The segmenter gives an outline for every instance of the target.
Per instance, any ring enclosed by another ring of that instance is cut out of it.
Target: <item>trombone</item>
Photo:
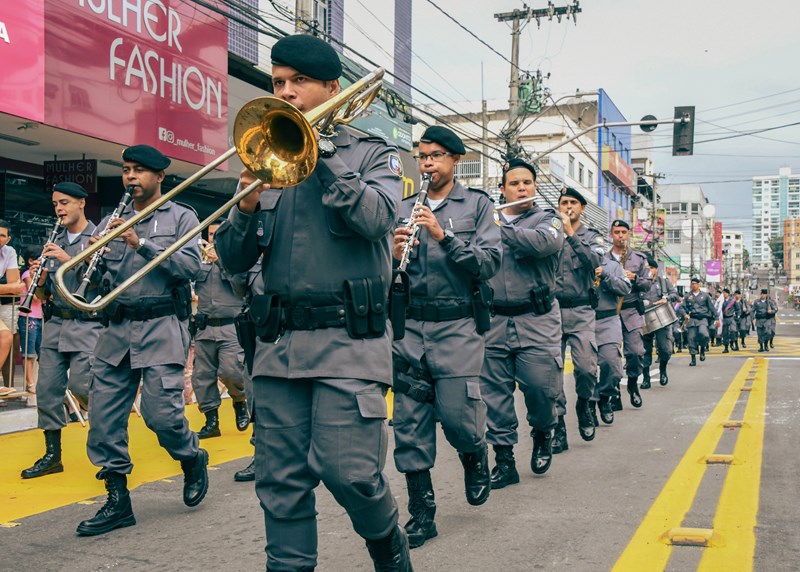
[[[378,68],[324,103],[304,114],[291,104],[275,97],[259,97],[247,102],[237,114],[234,124],[234,146],[141,211],[120,225],[60,267],[55,276],[56,291],[72,306],[85,312],[95,312],[103,309],[147,274],[166,260],[245,197],[265,183],[278,187],[294,186],[305,180],[316,167],[318,152],[317,139],[314,132],[315,127],[322,136],[331,136],[336,125],[347,125],[367,109],[380,90],[384,69]],[[64,278],[66,273],[102,249],[113,240],[232,157],[237,153],[245,166],[256,176],[257,180],[236,194],[217,210],[105,296],[90,302],[81,301],[68,291]]]

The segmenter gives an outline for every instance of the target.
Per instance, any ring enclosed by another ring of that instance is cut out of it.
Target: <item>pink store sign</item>
[[[22,118],[40,122],[44,120],[44,106],[43,102],[44,82],[44,0],[5,0],[0,3],[0,112],[12,114]]]
[[[228,29],[225,17],[189,0],[45,0],[46,41],[45,122],[54,126],[125,145],[145,143],[156,147],[168,156],[204,165],[227,150],[227,79]],[[223,2],[210,0],[212,4],[223,10]]]

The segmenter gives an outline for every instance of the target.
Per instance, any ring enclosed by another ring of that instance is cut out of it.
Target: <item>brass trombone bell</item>
[[[259,97],[245,104],[235,118],[234,129],[235,145],[168,192],[65,263],[61,265],[55,276],[56,289],[66,302],[80,310],[91,313],[101,310],[222,216],[249,194],[265,183],[273,187],[290,187],[301,183],[313,172],[317,161],[317,143],[314,128],[323,136],[330,136],[334,127],[340,124],[347,125],[367,109],[380,90],[384,73],[384,68],[378,68],[324,103],[304,114],[287,102],[274,97]],[[123,233],[231,158],[237,153],[245,166],[259,179],[236,194],[196,227],[192,229],[105,296],[90,303],[80,301],[67,288],[64,278],[65,274],[83,262]]]

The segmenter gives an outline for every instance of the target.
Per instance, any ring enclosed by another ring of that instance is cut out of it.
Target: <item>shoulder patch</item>
[[[554,229],[558,230],[562,228],[562,221],[560,218],[556,217],[552,217],[551,222],[552,225]]]
[[[390,171],[394,174],[399,177],[403,177],[403,166],[400,157],[397,153],[390,153],[388,157],[388,167]]]

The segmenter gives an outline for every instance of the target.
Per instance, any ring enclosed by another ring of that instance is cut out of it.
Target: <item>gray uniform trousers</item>
[[[221,398],[217,383],[218,377],[223,383],[234,403],[245,402],[243,367],[243,354],[237,339],[234,324],[221,326],[208,326],[196,336],[192,376],[192,383],[200,412],[204,413],[220,407]]]
[[[133,465],[128,450],[128,420],[141,380],[141,413],[147,427],[156,433],[160,445],[176,460],[190,460],[196,458],[199,443],[196,433],[190,430],[188,422],[184,415],[183,389],[184,385],[183,364],[166,364],[132,369],[128,354],[117,367],[97,358],[94,363],[90,402],[92,416],[87,445],[88,456],[93,465],[101,467],[100,476],[108,472],[131,474]]]
[[[572,308],[561,308],[562,330],[561,350],[562,362],[565,358],[567,346],[569,343],[576,386],[576,391],[578,396],[585,399],[592,399],[597,379],[597,353],[598,349],[595,336],[595,311],[589,305]],[[557,415],[562,416],[566,414],[566,407],[567,401],[563,383],[563,368],[560,376],[559,393],[556,404],[557,408]]]
[[[642,337],[641,328],[636,328],[628,331],[623,321],[622,334],[623,332],[623,344],[625,360],[625,369],[628,378],[638,378],[642,371],[644,350],[644,345]]]
[[[610,397],[617,394],[617,389],[624,373],[622,362],[622,354],[620,344],[616,343],[601,344],[598,349],[598,357],[600,377],[595,389],[594,396],[597,400],[602,396]]]
[[[673,341],[672,325],[658,329],[648,334],[643,334],[642,338],[644,350],[643,363],[643,369],[649,369],[653,362],[653,347],[655,342],[656,349],[659,362],[669,362],[672,353]]]
[[[723,317],[723,328],[722,335],[723,343],[728,344],[732,343],[737,340],[738,336],[737,320],[733,317]]]
[[[690,354],[695,355],[699,352],[699,348],[705,346],[709,338],[709,334],[707,320],[703,319],[690,319],[688,327],[688,342]]]
[[[316,566],[317,530],[314,488],[322,481],[338,502],[347,511],[356,533],[367,539],[385,538],[395,527],[398,520],[398,509],[383,472],[388,445],[388,434],[385,422],[387,411],[385,396],[386,386],[378,382],[336,378],[288,379],[255,375],[253,382],[256,428],[256,493],[264,510],[267,538],[267,570],[292,570]],[[362,444],[356,452],[353,442]]]
[[[769,323],[769,319],[757,318],[756,321],[756,326],[757,336],[759,344],[768,343],[771,335],[770,330]]]
[[[89,391],[93,358],[89,352],[59,352],[57,349],[42,347],[40,351],[37,387],[37,398],[38,428],[45,430],[57,430],[65,427],[67,423],[63,405],[66,389],[70,390],[83,408],[88,410],[89,404]]]
[[[522,345],[512,317],[497,315],[492,318],[492,328],[499,327],[504,330],[505,349],[487,347],[480,379],[481,395],[487,407],[487,444],[509,446],[518,443],[518,420],[515,409],[514,392],[517,382],[524,396],[527,412],[527,419],[532,435],[536,431],[550,431],[556,424],[555,402],[563,369],[559,346],[555,345],[549,347]]]
[[[479,375],[485,353],[482,336],[477,335],[472,317],[440,322],[407,320],[405,337],[393,343],[394,360],[403,359],[409,366],[408,370],[401,368],[395,360],[394,375],[412,388],[409,394],[395,392],[393,418],[395,442],[394,458],[397,469],[403,473],[429,470],[434,466],[436,455],[436,420],[440,421],[446,439],[458,452],[469,453],[479,450],[485,441],[487,407],[481,396]],[[431,394],[432,400],[418,401],[409,395]],[[441,340],[439,344],[430,347],[422,341]],[[476,374],[469,374],[474,367]]]

